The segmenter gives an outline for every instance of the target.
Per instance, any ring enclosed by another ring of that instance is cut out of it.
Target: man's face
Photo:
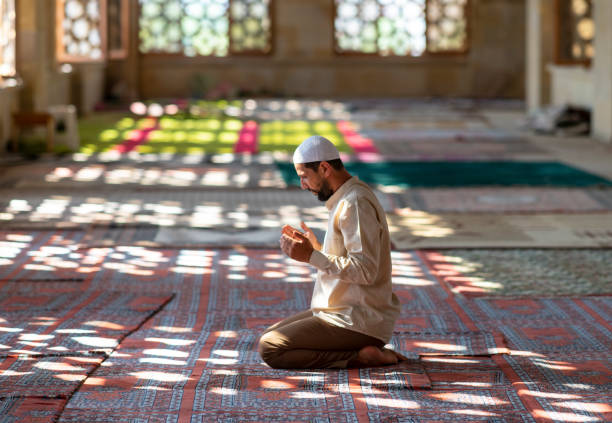
[[[307,189],[317,196],[320,201],[326,201],[332,196],[333,192],[326,178],[323,174],[323,167],[320,165],[317,171],[308,168],[303,164],[295,164],[296,173],[300,179],[301,189]]]

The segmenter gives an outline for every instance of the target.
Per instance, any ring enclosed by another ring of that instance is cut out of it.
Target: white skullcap
[[[341,158],[340,157],[339,153],[334,144],[324,137],[317,134],[306,139],[298,146],[293,155],[293,164],[300,164],[313,162],[328,161]]]

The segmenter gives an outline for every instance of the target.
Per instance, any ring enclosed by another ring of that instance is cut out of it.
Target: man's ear
[[[331,165],[326,161],[322,161],[319,166],[320,170],[321,168],[323,172],[323,176],[328,177],[330,176],[331,172]]]

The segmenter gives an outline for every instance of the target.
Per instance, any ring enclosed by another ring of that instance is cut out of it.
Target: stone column
[[[20,92],[20,109],[24,111],[45,111],[51,104],[65,104],[69,98],[67,76],[59,74],[55,57],[55,3],[47,0],[20,0],[18,4],[17,23],[17,52],[18,72],[23,81],[23,88]]]
[[[550,102],[550,77],[546,70],[547,65],[554,62],[555,28],[555,13],[554,0],[526,0],[526,66],[525,70],[526,90],[525,96],[527,111],[532,112]]]
[[[540,0],[526,0],[526,18],[527,22],[526,27],[526,101],[527,111],[532,112],[538,109],[542,104],[542,37]]]
[[[0,156],[2,156],[4,151],[5,151],[6,145],[11,136],[12,124],[12,113],[17,110],[18,102],[18,92],[19,88],[15,87],[2,87],[0,90]]]
[[[592,123],[593,127],[592,132],[595,138],[608,143],[612,143],[612,26],[609,25],[612,20],[612,1],[608,0],[594,0],[593,10],[593,14],[595,25],[595,39],[594,43],[595,55],[593,62],[593,72],[595,91],[593,108]]]

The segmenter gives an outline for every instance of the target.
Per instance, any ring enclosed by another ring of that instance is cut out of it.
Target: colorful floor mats
[[[140,146],[148,141],[151,137],[151,133],[159,129],[159,121],[153,118],[149,118],[139,121],[136,129],[132,129],[126,136],[122,143],[118,144],[113,147],[113,150],[123,154],[139,149]]]
[[[341,153],[350,153],[353,151],[334,122],[330,121],[308,121],[304,120],[294,121],[283,121],[277,120],[275,121],[262,122],[259,127],[259,139],[257,151],[262,152],[286,152],[291,154],[303,140],[314,134],[324,136],[332,142]]]
[[[606,249],[548,249],[544,250],[524,249],[480,249],[452,250],[424,252],[423,256],[442,280],[450,286],[453,292],[469,297],[494,296],[521,297],[584,295],[601,295],[612,294],[612,277],[609,271],[609,266],[612,261],[612,250]]]
[[[612,186],[612,182],[606,179],[564,164],[552,162],[391,162],[373,163],[351,162],[346,164],[346,168],[351,174],[356,175],[365,182],[377,186],[396,186],[405,188],[416,187],[454,187],[477,186],[553,186],[584,187],[596,185]],[[292,164],[276,162],[287,185],[299,186],[299,182]]]
[[[165,116],[159,119],[159,126],[151,130],[146,139],[146,143],[139,145],[137,151],[142,154],[152,153],[197,154],[205,152],[224,153],[233,153],[235,145],[239,140],[244,123],[240,119],[224,118],[198,118]]]
[[[434,248],[580,248],[612,247],[612,213],[550,214],[482,214],[432,213],[408,210],[397,215],[387,215],[392,243],[399,250]]]
[[[244,125],[239,134],[238,140],[234,147],[234,153],[257,153],[257,144],[259,133],[257,122],[253,121],[247,121]]]
[[[357,157],[366,161],[377,161],[379,156],[379,151],[371,139],[361,136],[355,129],[353,124],[348,121],[339,121],[337,124],[338,129],[341,133],[346,141],[351,147]]]
[[[79,118],[78,128],[81,146],[80,151],[89,154],[111,150],[116,146],[122,144],[128,140],[133,136],[132,131],[139,131],[142,126],[147,127],[151,126],[149,121],[144,120],[140,120],[134,116],[119,112],[109,112],[105,113],[97,113],[88,117],[83,117]]]
[[[319,119],[282,120],[268,119],[259,122],[251,120],[220,115],[216,116],[211,115],[199,116],[195,114],[164,114],[154,117],[141,117],[131,114],[106,113],[80,120],[79,131],[82,141],[81,153],[89,155],[113,150],[122,155],[132,152],[143,154],[196,154],[251,153],[271,151],[292,152],[302,140],[313,134],[320,134],[333,141],[341,152],[352,152],[351,147],[345,142],[342,134],[335,121]],[[356,145],[357,134],[353,134],[350,141]],[[364,149],[361,141],[359,151]]]
[[[170,153],[183,154],[208,152],[223,153],[232,153],[243,125],[242,120],[223,117],[208,117],[178,116],[166,115],[159,118],[150,117],[142,118],[132,114],[110,113],[99,113],[85,119],[81,119],[79,123],[79,132],[81,139],[81,153],[90,154],[113,150],[121,154],[133,151],[143,154],[152,153]]]

